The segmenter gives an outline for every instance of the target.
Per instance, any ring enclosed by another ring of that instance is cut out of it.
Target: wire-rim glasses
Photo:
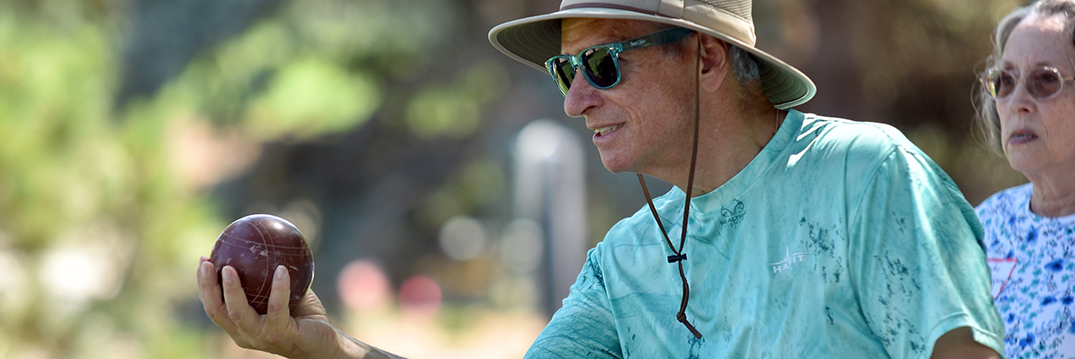
[[[583,77],[595,88],[604,90],[616,86],[622,79],[618,58],[619,54],[625,51],[676,42],[684,38],[693,31],[676,27],[620,42],[600,45],[587,48],[575,55],[561,55],[553,56],[545,62],[546,67],[563,95],[567,95],[578,69],[582,69]]]

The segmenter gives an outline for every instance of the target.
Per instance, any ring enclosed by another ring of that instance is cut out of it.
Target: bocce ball
[[[295,226],[283,218],[266,214],[253,214],[238,219],[225,228],[217,239],[210,256],[210,262],[216,267],[219,280],[223,266],[230,266],[235,269],[249,303],[260,314],[265,314],[274,274],[277,267],[282,265],[288,270],[290,281],[289,308],[292,312],[310,287],[314,274],[314,265],[312,252],[305,238]]]

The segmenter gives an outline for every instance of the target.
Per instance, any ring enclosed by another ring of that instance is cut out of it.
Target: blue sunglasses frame
[[[583,76],[594,88],[603,90],[611,88],[619,84],[622,78],[618,57],[620,53],[631,50],[678,42],[694,31],[683,28],[675,27],[620,42],[598,45],[587,48],[574,55],[559,55],[551,57],[544,64],[563,95],[566,96],[573,80],[581,67]],[[614,79],[599,78],[605,83],[612,82],[607,85],[601,85],[593,77],[602,77],[595,68],[605,68],[608,64],[606,59],[611,59],[613,74],[607,74],[608,78],[614,76]],[[598,63],[592,63],[588,61],[601,51],[606,51],[607,55],[600,57]]]

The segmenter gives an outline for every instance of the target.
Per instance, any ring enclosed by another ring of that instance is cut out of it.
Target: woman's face
[[[1075,81],[1065,81],[1059,94],[1046,100],[1036,98],[1027,92],[1025,79],[1030,72],[1045,66],[1057,68],[1063,78],[1075,77],[1075,46],[1072,42],[1072,35],[1065,18],[1059,15],[1041,17],[1032,15],[1019,23],[1010,34],[999,66],[1017,77],[1015,87],[1009,95],[996,101],[996,108],[1000,118],[1001,140],[1003,150],[1011,166],[1033,180],[1041,176],[1064,180],[1075,175]]]

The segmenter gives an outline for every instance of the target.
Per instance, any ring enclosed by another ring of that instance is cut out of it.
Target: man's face
[[[620,53],[619,61],[622,78],[619,84],[607,90],[596,90],[581,74],[575,77],[564,101],[565,112],[572,117],[585,117],[587,127],[595,131],[593,142],[599,150],[604,166],[611,172],[639,172],[653,175],[664,171],[687,168],[690,160],[695,88],[695,56],[693,51],[683,51],[681,56],[674,56],[657,46]],[[621,41],[655,32],[657,28],[641,21],[598,19],[564,19],[562,27],[562,54],[576,54],[587,47]],[[683,42],[661,46],[683,46]]]

